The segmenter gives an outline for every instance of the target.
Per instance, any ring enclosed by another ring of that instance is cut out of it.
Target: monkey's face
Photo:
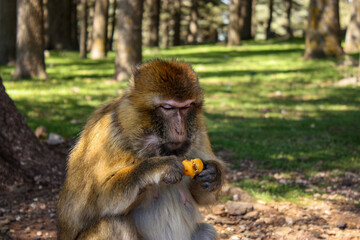
[[[183,154],[187,152],[194,138],[195,131],[197,131],[195,121],[198,107],[193,99],[181,101],[171,99],[165,100],[157,101],[153,116],[155,125],[156,133],[161,139],[160,152],[161,155],[179,155]]]
[[[198,120],[201,113],[203,98],[203,94],[197,76],[189,64],[173,60],[169,61],[155,60],[144,64],[135,69],[130,84],[130,100],[141,115],[140,118],[143,119],[144,141],[142,142],[142,149],[149,153],[160,155],[182,155],[186,153],[196,136],[197,129],[200,125]]]

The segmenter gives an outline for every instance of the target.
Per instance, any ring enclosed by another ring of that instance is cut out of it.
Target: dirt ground
[[[360,192],[359,187],[360,177],[354,173],[348,173],[344,176],[334,178],[330,188],[323,189],[324,194],[315,194],[312,200],[307,200],[306,204],[296,204],[289,202],[266,202],[254,200],[251,196],[232,184],[242,178],[254,178],[266,174],[279,178],[279,181],[286,181],[280,177],[277,171],[264,172],[255,168],[248,168],[243,170],[229,171],[226,176],[227,181],[221,193],[222,199],[233,199],[227,201],[223,200],[211,206],[201,208],[204,217],[204,221],[214,225],[218,232],[220,239],[292,239],[296,240],[307,239],[360,239],[360,209],[350,202],[360,201]],[[4,193],[0,195],[0,239],[56,239],[56,206],[60,186],[60,182],[45,186],[37,184],[34,189],[25,193]],[[296,181],[303,180],[305,185],[324,180],[327,173],[323,173],[313,179],[306,179],[299,175]],[[67,151],[67,144],[58,151],[65,156]]]

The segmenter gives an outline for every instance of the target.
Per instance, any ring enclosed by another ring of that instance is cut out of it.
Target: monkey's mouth
[[[171,150],[175,150],[181,148],[181,146],[185,143],[183,142],[168,142],[170,143],[166,143],[167,147]]]
[[[162,150],[162,154],[160,155],[181,155],[187,152],[190,146],[190,141],[186,141],[182,142],[168,142],[163,145]]]

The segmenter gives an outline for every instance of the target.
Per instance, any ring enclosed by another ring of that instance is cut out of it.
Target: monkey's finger
[[[195,178],[199,181],[207,181],[211,182],[215,180],[216,176],[215,174],[200,175],[200,174]]]
[[[200,173],[197,175],[201,177],[209,175],[216,175],[216,169],[210,168],[211,169],[206,169],[204,170]]]

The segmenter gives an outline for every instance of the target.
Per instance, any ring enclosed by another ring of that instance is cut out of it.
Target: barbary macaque
[[[203,92],[199,85],[198,77],[189,64],[174,60],[153,60],[135,68],[131,77],[128,88],[122,97],[117,98],[99,108],[88,121],[76,145],[72,150],[69,158],[66,178],[59,198],[58,209],[58,240],[87,239],[118,239],[131,240],[135,239],[156,240],[209,240],[218,239],[214,227],[201,221],[198,205],[206,205],[214,202],[223,182],[224,174],[224,165],[213,153],[207,133],[202,112],[203,104]],[[192,178],[185,176],[182,160],[200,158],[204,165],[202,172]]]

